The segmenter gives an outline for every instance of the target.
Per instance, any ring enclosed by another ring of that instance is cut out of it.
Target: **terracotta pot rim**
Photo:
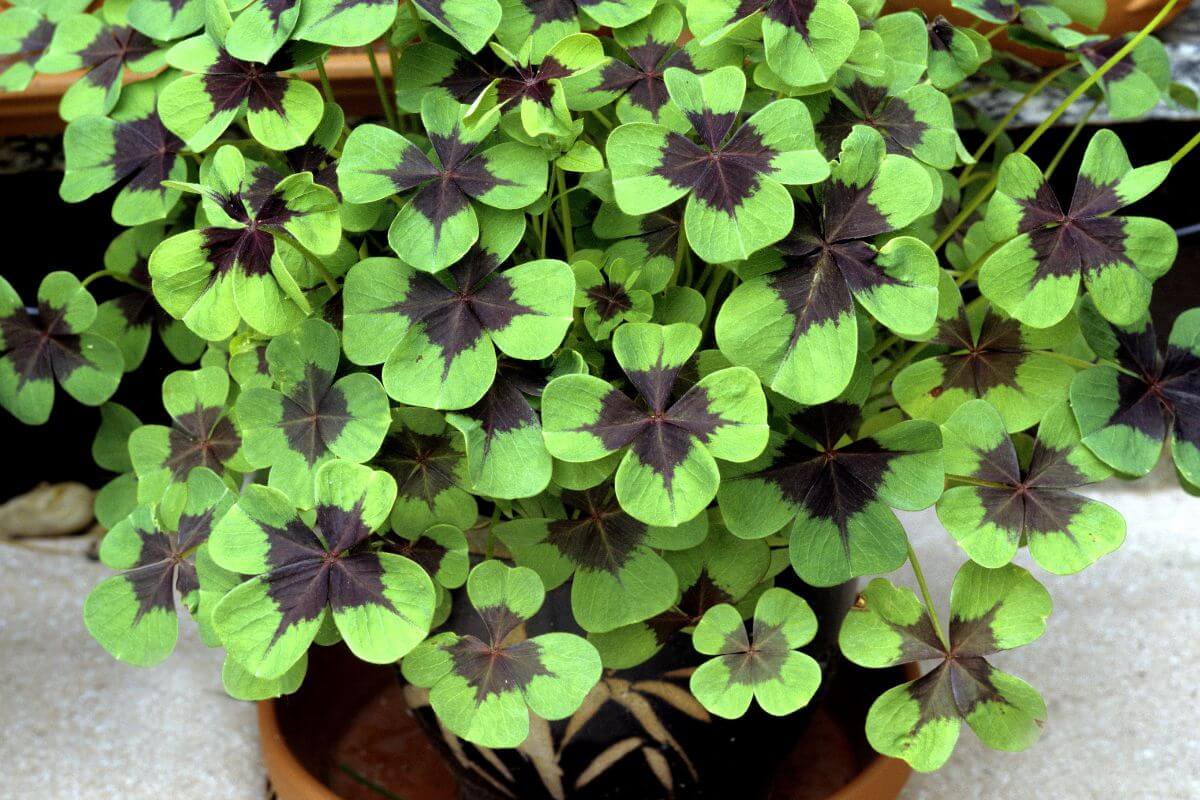
[[[262,752],[268,775],[280,797],[298,797],[307,800],[343,800],[303,767],[287,743],[280,728],[275,698],[257,702],[257,717]],[[883,796],[880,790],[892,792],[891,797],[906,783],[912,770],[904,761],[877,754],[868,765],[854,776],[852,780],[827,797],[826,800],[869,800]],[[917,677],[919,671],[916,664],[905,665],[906,676],[910,679]]]

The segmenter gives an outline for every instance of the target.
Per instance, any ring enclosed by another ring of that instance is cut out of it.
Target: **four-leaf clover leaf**
[[[306,519],[296,509],[295,504],[278,490],[257,484],[250,485],[213,531],[208,548],[216,564],[232,572],[252,577],[225,595],[213,611],[213,625],[229,655],[257,678],[273,678],[285,674],[306,652],[328,617],[353,654],[371,663],[392,663],[407,653],[427,635],[434,610],[435,589],[427,573],[410,559],[372,547],[372,534],[388,519],[396,494],[395,481],[388,475],[358,464],[333,460],[317,473],[315,513]]]
[[[0,382],[0,404],[25,424],[42,424],[48,419],[53,406],[56,382],[73,398],[86,405],[100,405],[114,394],[123,371],[123,357],[116,345],[90,331],[97,316],[97,304],[89,292],[70,272],[56,271],[46,275],[39,286],[36,307],[28,310],[9,282],[0,276]]]
[[[674,393],[679,372],[698,347],[701,335],[698,327],[683,322],[665,326],[649,323],[628,323],[616,329],[612,342],[614,355],[639,397],[638,402],[600,378],[585,374],[564,375],[550,382],[542,395],[542,412],[545,442],[552,456],[568,462],[591,462],[625,449],[615,477],[616,495],[622,508],[635,518],[650,525],[675,526],[692,519],[713,501],[720,479],[715,458],[737,462],[748,461],[760,454],[767,441],[766,402],[757,378],[747,369],[733,366],[710,373],[677,398]]]
[[[89,595],[84,605],[84,621],[90,633],[114,658],[139,666],[150,666],[164,660],[174,648],[178,633],[175,597],[177,591],[190,612],[196,613],[199,597],[195,562],[199,548],[205,547],[214,526],[234,502],[234,496],[214,472],[203,468],[193,471],[187,481],[186,500],[182,506],[142,505],[105,535],[100,546],[100,559],[107,565],[123,572],[100,583]]]
[[[860,125],[845,140],[829,181],[824,185],[820,211],[803,206],[789,235],[775,249],[765,251],[743,270],[746,280],[724,302],[714,328],[720,349],[734,363],[752,368],[769,387],[801,403],[814,404],[836,397],[849,382],[856,362],[858,331],[855,316],[856,301],[881,323],[902,335],[919,335],[933,326],[938,304],[938,262],[931,248],[911,236],[896,236],[877,248],[874,237],[900,229],[918,217],[929,204],[931,186],[923,167],[906,157],[888,153],[878,132]]]
[[[1052,573],[1065,574],[1075,573],[1121,545],[1125,537],[1125,520],[1114,508],[1076,493],[1071,489],[1109,477],[1113,472],[1081,444],[1078,428],[1065,401],[1050,408],[1040,422],[1032,449],[1023,462],[994,407],[983,401],[972,401],[960,407],[943,425],[944,461],[948,479],[954,483],[937,502],[937,517],[973,561],[987,567],[999,567],[1011,561],[1019,546],[1026,543],[1035,562]]]
[[[1103,317],[1122,326],[1135,323],[1148,308],[1152,282],[1166,272],[1174,261],[1178,244],[1172,228],[1163,221],[1141,217],[1116,217],[1111,214],[1152,192],[1166,177],[1171,165],[1165,160],[1134,169],[1116,132],[1101,128],[1088,143],[1069,208],[1064,210],[1035,163],[1022,153],[1009,154],[1001,166],[997,190],[990,201],[986,219],[993,239],[1008,242],[989,256],[979,270],[979,288],[988,299],[1015,318],[1039,328],[1055,324],[1068,315],[1075,304],[1081,280]]]
[[[760,596],[755,606],[752,631],[748,638],[741,614],[733,605],[721,604],[708,609],[692,634],[694,646],[702,654],[717,656],[700,665],[690,678],[690,687],[697,700],[710,712],[728,719],[740,717],[747,711],[753,698],[769,715],[784,716],[802,708],[811,700],[821,682],[821,668],[813,658],[796,650],[812,640],[817,630],[816,616],[804,600],[786,589],[770,587]]]
[[[793,201],[784,185],[815,183],[829,176],[829,166],[817,149],[809,110],[799,99],[778,100],[764,107],[729,135],[745,94],[745,76],[740,67],[727,66],[699,76],[673,66],[664,73],[669,94],[699,136],[699,143],[666,127],[650,123],[629,123],[616,128],[608,139],[607,150],[616,201],[624,213],[637,215],[656,211],[687,195],[684,223],[689,245],[704,260],[716,263],[744,258],[784,237],[792,225]]]
[[[572,633],[553,632],[525,638],[524,625],[540,610],[546,593],[536,572],[524,567],[511,568],[493,559],[475,566],[467,579],[467,594],[479,617],[478,633],[439,632],[416,647],[401,663],[404,678],[418,687],[430,688],[430,702],[440,721],[453,733],[477,745],[490,748],[519,746],[528,735],[530,712],[546,720],[560,720],[574,713],[601,676],[601,660],[592,644]]]
[[[1012,564],[991,570],[968,561],[957,573],[951,589],[949,643],[945,645],[912,590],[877,578],[863,591],[843,622],[838,638],[843,653],[850,661],[865,667],[878,668],[935,659],[941,662],[922,677],[888,690],[874,702],[866,718],[867,739],[878,752],[905,760],[916,770],[926,772],[939,768],[952,753],[964,720],[987,747],[1019,752],[1037,741],[1047,714],[1043,700],[1029,684],[990,665],[986,656],[1025,645],[1041,637],[1052,606],[1048,591],[1025,570]]]

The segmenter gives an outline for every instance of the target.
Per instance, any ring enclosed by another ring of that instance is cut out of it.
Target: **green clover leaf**
[[[700,137],[700,143],[660,125],[630,122],[612,131],[605,150],[611,168],[615,198],[622,211],[630,215],[649,214],[687,195],[684,222],[689,245],[704,261],[719,262],[741,259],[783,238],[792,224],[792,199],[783,185],[816,183],[829,175],[826,161],[817,150],[809,112],[804,104],[794,99],[779,100],[761,109],[728,137],[745,92],[745,77],[740,68],[729,66],[699,76],[675,67],[666,70],[665,80],[672,99]]]
[[[138,481],[138,497],[143,503],[164,502],[167,492],[178,493],[196,467],[205,467],[220,474],[225,465],[237,465],[243,440],[229,415],[229,377],[222,368],[209,366],[193,371],[175,371],[163,380],[163,404],[172,420],[171,426],[143,425],[129,435],[129,453]]]
[[[149,268],[154,293],[165,310],[202,338],[216,342],[232,335],[242,320],[264,335],[279,335],[293,328],[311,308],[297,280],[304,280],[309,265],[295,244],[319,256],[333,253],[342,241],[337,198],[330,189],[314,183],[312,173],[302,172],[287,176],[268,188],[255,189],[256,166],[231,145],[222,146],[202,172],[200,184],[179,184],[188,191],[200,193],[208,225],[180,233],[163,241],[151,254]]]
[[[1132,326],[1108,325],[1091,303],[1085,301],[1081,308],[1081,321],[1090,346],[1101,358],[1109,361],[1077,374],[1069,389],[1070,403],[1081,432],[1083,444],[1102,461],[1121,473],[1137,476],[1146,475],[1158,462],[1164,440],[1169,441],[1171,454],[1183,482],[1200,487],[1200,358],[1200,310],[1194,308],[1180,315],[1174,322],[1165,351],[1159,351],[1154,326],[1148,316]]]
[[[105,580],[90,593],[84,605],[84,621],[90,633],[115,659],[139,666],[150,666],[162,661],[173,651],[179,631],[174,599],[177,591],[190,611],[196,613],[198,601],[198,583],[195,563],[198,551],[205,547],[213,528],[234,502],[234,496],[216,474],[204,468],[193,471],[188,479],[186,499],[182,507],[143,505],[106,534],[100,548],[101,561],[122,573]]]
[[[939,520],[972,560],[986,567],[998,567],[1010,562],[1021,544],[1027,544],[1033,560],[1053,574],[1076,573],[1119,546],[1125,538],[1125,521],[1118,512],[1103,503],[1079,495],[1071,489],[1109,477],[1113,472],[1081,444],[1078,428],[1065,401],[1051,407],[1042,419],[1027,463],[1021,460],[997,412],[984,401],[973,401],[963,405],[942,425],[947,479],[953,484],[936,503]]]
[[[748,638],[741,614],[733,605],[721,604],[709,609],[696,627],[693,636],[694,646],[700,653],[717,656],[698,666],[690,680],[691,692],[707,710],[723,718],[732,719],[744,715],[755,698],[766,713],[778,716],[790,714],[807,705],[820,685],[821,671],[815,659],[796,650],[811,641],[817,630],[817,618],[804,600],[786,589],[769,588],[760,596],[755,606],[752,633]]]
[[[673,569],[656,551],[687,549],[703,541],[708,529],[707,518],[703,513],[677,527],[652,527],[630,516],[616,502],[609,483],[582,491],[564,491],[561,498],[564,511],[562,519],[521,518],[498,524],[493,531],[509,549],[518,564],[535,569],[547,589],[554,589],[573,577],[571,593],[574,618],[585,631],[601,633],[648,619],[666,610],[676,602],[678,589]]]
[[[891,509],[918,510],[931,506],[943,489],[942,442],[937,426],[922,420],[904,421],[852,439],[862,408],[849,397],[793,414],[787,435],[773,431],[764,454],[752,461],[726,470],[717,498],[730,531],[746,538],[766,537],[791,522],[790,557],[798,576],[811,585],[832,586],[860,575],[892,571],[905,562],[908,538]]]
[[[486,629],[486,641],[470,634],[440,633],[424,641],[405,658],[401,665],[405,680],[430,690],[430,703],[442,723],[453,733],[481,747],[517,747],[528,736],[530,712],[546,720],[564,719],[576,711],[601,675],[601,661],[593,646],[584,639],[571,633],[553,632],[527,638],[518,630],[543,606],[544,590],[536,572],[523,567],[510,568],[497,561],[486,561],[473,568],[467,582],[467,593]]]
[[[933,325],[937,309],[939,272],[936,258],[928,246],[913,237],[895,236],[878,248],[871,240],[913,222],[930,202],[930,182],[922,166],[907,157],[887,153],[882,135],[858,125],[842,144],[840,157],[824,190],[820,209],[802,206],[790,233],[777,247],[761,253],[738,270],[746,280],[729,295],[716,319],[715,332],[719,348],[733,363],[752,368],[769,387],[798,402],[814,404],[836,397],[851,379],[858,347],[858,327],[855,320],[855,301],[880,322],[901,335],[919,335]]]
[[[1161,183],[1171,169],[1167,160],[1134,169],[1116,133],[1105,128],[1096,132],[1087,147],[1069,208],[1064,210],[1033,161],[1018,152],[1008,156],[1001,166],[998,187],[988,206],[987,221],[993,239],[1007,242],[988,257],[979,270],[979,288],[989,300],[1015,318],[1037,328],[1049,327],[1066,317],[1074,306],[1081,280],[1100,312],[1110,321],[1124,326],[1136,322],[1148,307],[1152,282],[1166,272],[1174,261],[1178,240],[1168,224],[1151,218],[1111,216],[1119,209],[1147,195]]]
[[[270,468],[268,485],[280,490],[300,508],[313,507],[315,477],[322,466],[335,458],[362,464],[376,455],[392,421],[384,388],[374,376],[363,372],[350,373],[335,381],[340,354],[340,343],[336,330],[323,320],[307,319],[289,334],[272,339],[265,352],[269,369],[277,388],[249,388],[240,393],[235,410],[242,429],[246,461],[255,468]]]
[[[395,482],[390,476],[358,464],[333,460],[317,473],[315,521],[305,521],[288,498],[273,488],[251,484],[213,532],[209,551],[219,567],[252,577],[224,596],[213,610],[213,626],[230,655],[255,678],[276,678],[286,673],[305,655],[327,616],[356,657],[372,663],[392,663],[407,653],[427,635],[434,608],[434,587],[424,570],[410,559],[372,548],[372,533],[386,520],[395,499]]]
[[[92,331],[97,314],[97,306],[90,292],[70,272],[56,271],[46,275],[39,286],[36,308],[28,309],[10,284],[0,276],[0,371],[0,405],[26,424],[39,425],[48,419],[53,406],[56,382],[73,398],[86,405],[98,406],[112,396],[118,386],[124,367],[121,352],[115,344]]]
[[[861,594],[842,624],[838,640],[844,655],[858,665],[876,668],[939,658],[940,663],[921,678],[890,689],[874,702],[867,714],[866,731],[869,742],[878,752],[907,761],[915,770],[926,772],[938,769],[951,756],[964,720],[988,748],[1011,751],[1025,750],[1039,738],[1046,715],[1045,703],[1031,685],[990,665],[985,656],[1025,645],[1040,637],[1051,609],[1050,595],[1027,571],[1012,564],[991,570],[968,561],[959,571],[952,585],[949,646],[944,645],[912,590],[876,578]]]
[[[680,371],[700,342],[700,329],[685,323],[664,326],[648,323],[626,323],[613,334],[613,350],[619,364],[644,403],[643,407],[602,379],[586,374],[566,375],[549,382],[542,396],[542,419],[546,447],[554,457],[571,462],[592,462],[618,451],[626,451],[616,472],[615,485],[619,505],[634,518],[651,525],[676,526],[696,516],[715,497],[720,478],[715,458],[739,462],[751,460],[761,452],[767,440],[766,402],[757,378],[746,368],[732,367],[710,373],[677,398],[673,393]]]

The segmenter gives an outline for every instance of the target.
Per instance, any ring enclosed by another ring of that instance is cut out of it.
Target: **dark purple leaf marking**
[[[646,44],[629,47],[626,51],[631,64],[614,58],[602,71],[600,83],[590,91],[614,92],[619,96],[627,94],[632,104],[649,112],[657,120],[661,108],[670,101],[663,75],[666,69],[676,67],[690,71],[696,71],[691,58],[685,51],[647,38]]]
[[[752,637],[748,639],[744,626],[739,625],[737,629],[726,637],[725,650],[731,651],[719,657],[729,672],[729,683],[737,685],[751,685],[763,683],[778,678],[783,664],[790,651],[780,625],[769,625],[755,618]]]
[[[1129,332],[1114,328],[1118,343],[1116,357],[1119,364],[1134,374],[1117,373],[1118,403],[1106,424],[1126,426],[1144,434],[1153,440],[1161,442],[1173,425],[1177,437],[1200,448],[1200,358],[1190,350],[1170,345],[1160,354],[1156,346],[1156,333],[1152,322],[1147,321],[1145,328],[1137,332]]]
[[[640,402],[636,403],[617,389],[613,389],[602,399],[598,420],[580,428],[597,436],[610,451],[629,446],[642,464],[649,467],[662,476],[666,488],[670,490],[675,469],[685,461],[696,441],[703,445],[719,427],[731,423],[710,410],[708,393],[703,386],[694,385],[669,407],[680,367],[663,367],[660,354],[657,365],[646,371],[627,370],[626,375],[637,390]]]
[[[1117,37],[1092,45],[1084,45],[1079,48],[1080,55],[1097,68],[1104,64],[1120,50],[1129,40],[1125,37]],[[1132,74],[1136,67],[1132,52],[1108,69],[1104,77],[1105,82],[1115,82],[1120,81]]]
[[[454,359],[461,353],[473,347],[486,333],[504,330],[516,316],[538,313],[514,300],[512,284],[505,275],[495,273],[498,263],[492,255],[475,247],[464,259],[447,271],[454,288],[449,288],[432,275],[421,273],[411,276],[407,297],[400,302],[381,310],[381,313],[398,313],[409,318],[412,324],[422,324],[425,336],[441,350],[444,361],[443,378],[447,374]]]
[[[977,495],[984,509],[984,521],[995,525],[1005,532],[1010,540],[1018,543],[1023,535],[1056,532],[1068,533],[1070,519],[1083,508],[1086,499],[1068,489],[1088,483],[1087,478],[1066,460],[1068,451],[1051,448],[1040,441],[1036,442],[1030,465],[1026,470],[1019,470],[1012,444],[1006,437],[995,450],[982,454],[983,468],[979,471],[990,476],[982,479],[998,485],[975,488]]]
[[[839,442],[853,428],[861,410],[853,404],[833,402],[811,408],[792,418],[799,431],[818,446],[814,447],[795,438],[787,438],[768,466],[746,477],[775,484],[788,503],[805,509],[811,517],[831,522],[836,526],[847,558],[850,552],[849,520],[877,501],[878,491],[893,460],[905,454],[886,449],[870,436],[839,447]]]
[[[333,375],[309,362],[305,367],[305,376],[291,392],[282,396],[282,419],[277,425],[284,431],[290,449],[303,455],[310,468],[329,451],[330,444],[336,441],[352,418],[344,392],[333,385]]]
[[[544,372],[528,362],[522,362],[499,358],[497,372],[487,392],[474,406],[460,413],[480,422],[484,435],[484,455],[488,453],[495,436],[529,426],[540,426],[539,418],[526,397],[540,396],[546,382]]]
[[[395,0],[340,0],[337,4],[331,9],[321,21],[326,21],[341,13],[363,6],[383,6],[392,5]],[[422,0],[416,4],[425,9],[441,21],[445,22],[444,15],[439,16],[443,0]]]
[[[295,212],[288,208],[285,199],[272,188],[268,191],[262,190],[269,178],[256,172],[255,181],[247,192],[220,198],[221,205],[230,218],[242,226],[238,228],[207,227],[201,230],[207,260],[213,265],[217,276],[227,273],[236,267],[250,277],[270,275],[271,260],[275,252],[275,240],[270,231],[280,229],[295,216]]]
[[[644,549],[647,527],[624,512],[611,493],[611,487],[602,485],[585,491],[564,491],[562,495],[564,506],[571,510],[571,518],[549,522],[546,541],[581,570],[606,572],[617,576],[628,561]]]
[[[585,293],[591,304],[596,310],[601,320],[608,321],[623,313],[630,311],[633,306],[632,301],[623,284],[611,281],[605,273],[601,283],[587,289]]]
[[[435,577],[445,557],[450,551],[432,538],[422,535],[409,539],[392,532],[384,536],[384,551],[406,557],[418,564],[431,578]]]
[[[113,171],[113,179],[115,183],[131,176],[127,186],[133,190],[165,192],[162,181],[167,180],[180,151],[185,147],[183,141],[164,127],[156,111],[145,117],[117,123],[114,133],[114,152],[110,161]]]
[[[128,26],[110,26],[102,29],[90,43],[78,54],[84,66],[88,71],[85,77],[92,85],[106,89],[121,80],[126,63],[138,60],[156,51],[158,47],[152,40]]]
[[[388,434],[376,463],[396,478],[399,497],[424,503],[430,511],[434,511],[436,500],[441,494],[457,485],[456,471],[463,458],[462,452],[453,446],[453,439],[447,435],[421,435],[406,429]]]
[[[663,177],[676,188],[688,188],[704,204],[732,216],[741,204],[758,190],[761,178],[774,172],[771,162],[778,152],[765,145],[759,132],[752,125],[743,125],[724,146],[721,141],[733,121],[733,114],[714,115],[706,109],[701,116],[688,115],[707,146],[698,145],[683,135],[673,132],[668,134],[661,162],[651,173]]]
[[[371,533],[362,517],[361,500],[351,510],[325,504],[317,505],[315,531],[296,516],[281,529],[263,525],[268,537],[267,563],[271,569],[264,577],[268,594],[276,603],[281,616],[272,641],[277,641],[294,623],[316,620],[327,606],[337,612],[374,605],[399,615],[393,603],[384,595],[383,566],[378,556],[367,549],[366,541]]]
[[[287,85],[287,79],[278,74],[285,54],[282,50],[266,65],[237,59],[220,49],[216,62],[209,67],[203,78],[205,89],[213,106],[212,117],[221,112],[239,109],[244,102],[252,112],[272,111],[281,117],[286,116],[283,100]]]
[[[15,307],[8,316],[0,317],[0,329],[6,354],[18,376],[17,389],[32,381],[50,380],[55,377],[61,382],[66,380],[77,369],[89,363],[82,353],[79,335],[75,334],[66,319],[66,309],[53,307],[47,303],[39,303],[37,314],[30,315],[23,306]]]
[[[429,131],[429,137],[441,166],[436,165],[414,145],[406,149],[400,162],[392,168],[376,172],[391,179],[398,193],[421,187],[413,197],[411,203],[434,227],[434,240],[439,240],[442,226],[454,215],[467,207],[470,197],[480,197],[498,186],[512,186],[513,182],[493,175],[483,154],[471,157],[477,143],[464,141],[457,126],[447,136]]]
[[[173,479],[177,481],[185,480],[194,467],[207,467],[220,474],[222,470],[221,464],[232,458],[241,445],[240,437],[232,423],[223,413],[223,409],[219,407],[204,407],[197,403],[194,411],[185,413],[175,418],[168,434],[169,454],[163,466],[171,470]]]
[[[309,143],[288,151],[284,155],[291,173],[307,172],[311,174],[315,183],[331,190],[340,202],[342,198],[336,171],[336,161],[325,148],[315,144]]]
[[[515,691],[522,691],[538,676],[555,676],[542,662],[540,644],[527,639],[508,646],[502,646],[496,643],[487,643],[472,635],[466,635],[445,648],[452,658],[454,674],[465,679],[474,692],[475,704],[480,705],[490,696]]]
[[[676,607],[663,612],[645,622],[654,635],[658,645],[664,645],[677,633],[685,628],[697,625],[708,609],[723,603],[733,603],[736,599],[713,580],[705,566],[695,582],[684,590]]]
[[[768,284],[784,302],[794,322],[791,342],[792,346],[814,326],[828,322],[835,322],[853,312],[853,293],[866,292],[884,285],[909,285],[886,274],[876,263],[877,251],[867,240],[892,229],[886,218],[872,205],[869,199],[873,181],[860,188],[832,179],[826,184],[821,218],[817,219],[812,210],[804,206],[798,206],[792,231],[777,246],[783,257],[785,268],[768,276]]]
[[[528,99],[548,109],[551,108],[551,101],[555,88],[548,82],[553,79],[562,79],[570,76],[574,73],[552,56],[548,56],[538,65],[516,65],[509,70],[507,75],[501,78],[497,85],[498,99],[502,104],[512,100],[521,100]]]
[[[938,14],[933,20],[927,23],[927,31],[931,50],[945,52],[950,51],[955,33],[955,27],[944,17]]]
[[[1116,182],[1097,184],[1082,172],[1077,179],[1069,210],[1065,214],[1052,189],[1043,180],[1033,198],[1017,199],[1022,211],[1017,232],[1030,234],[1031,244],[1038,262],[1033,281],[1033,285],[1048,277],[1077,275],[1117,264],[1134,266],[1125,249],[1125,233],[1123,219],[1109,215],[1124,205],[1116,192]]]
[[[555,22],[566,22],[576,18],[579,8],[597,4],[601,0],[522,0],[523,5],[532,16],[534,21],[531,33],[543,25]]]
[[[134,566],[123,574],[132,587],[138,606],[134,621],[134,625],[147,613],[159,609],[175,613],[174,590],[185,596],[199,588],[193,557],[195,550],[207,541],[212,529],[214,510],[210,508],[197,515],[181,515],[178,533],[171,533],[135,528],[135,534],[139,537],[141,545],[137,561]]]
[[[449,74],[440,80],[437,85],[446,89],[459,103],[468,104],[475,100],[479,95],[493,80],[502,77],[507,71],[507,65],[500,61],[488,48],[473,56],[462,53],[457,54]]]
[[[280,21],[283,14],[293,8],[298,4],[299,0],[261,0],[263,7],[268,13],[272,24],[277,31],[282,26]]]
[[[990,390],[999,386],[1018,388],[1017,371],[1027,360],[1031,352],[1023,344],[1019,324],[1013,320],[1001,318],[989,309],[981,324],[978,336],[974,334],[964,311],[960,309],[957,318],[940,323],[934,342],[950,346],[954,352],[936,357],[943,370],[943,377],[940,385],[930,391],[935,397],[950,389],[960,389],[975,397],[982,397]]]
[[[846,91],[856,108],[839,101],[815,127],[826,156],[832,159],[837,157],[843,141],[855,125],[867,125],[878,130],[884,139],[887,152],[908,155],[921,143],[928,126],[917,118],[911,107],[903,99],[888,95],[885,87],[874,87],[857,79]]]
[[[55,31],[55,25],[46,18],[39,18],[38,22],[18,44],[15,52],[0,56],[0,71],[14,64],[23,63],[32,67],[48,49]]]

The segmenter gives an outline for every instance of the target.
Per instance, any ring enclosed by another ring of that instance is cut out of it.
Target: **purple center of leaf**
[[[723,146],[721,142],[733,121],[733,114],[714,114],[706,109],[701,115],[688,115],[705,144],[701,145],[676,132],[669,133],[662,155],[662,163],[651,172],[664,178],[674,187],[690,189],[697,199],[709,207],[733,216],[742,203],[758,190],[761,177],[774,172],[771,162],[778,152],[765,145],[759,132],[752,125],[743,125]]]
[[[127,26],[110,26],[101,30],[96,37],[78,54],[85,68],[89,69],[86,79],[95,86],[106,89],[121,79],[125,64],[142,58],[157,50],[157,45],[149,38]]]
[[[311,469],[329,451],[329,445],[336,441],[352,418],[348,406],[348,402],[344,392],[332,385],[333,375],[312,363],[306,363],[304,377],[292,391],[282,397],[282,418],[278,425],[283,431],[291,449],[302,454]]]
[[[193,411],[182,414],[175,418],[168,435],[169,453],[164,466],[170,469],[174,480],[185,480],[193,468],[204,466],[220,473],[222,463],[232,458],[240,446],[241,442],[234,426],[224,415],[221,407],[203,407],[198,403]]]
[[[18,376],[17,385],[18,390],[30,381],[50,380],[54,376],[64,382],[76,369],[88,363],[82,354],[80,337],[73,333],[66,319],[66,308],[55,308],[46,303],[39,303],[37,315],[31,315],[21,306],[14,308],[10,314],[0,318],[0,333],[9,360]]]
[[[285,116],[283,100],[288,80],[276,73],[272,63],[266,65],[237,59],[222,50],[214,64],[209,67],[203,78],[205,89],[213,105],[213,114],[239,109],[244,101],[252,112],[271,111],[281,117]]]
[[[497,86],[498,98],[501,103],[513,100],[530,100],[548,109],[552,107],[554,87],[548,82],[553,79],[564,79],[573,73],[552,56],[548,56],[538,65],[517,65],[511,68],[516,77],[502,77]]]
[[[645,524],[636,520],[623,511],[612,496],[608,487],[598,487],[580,492],[564,491],[562,497],[564,504],[576,512],[573,518],[551,522],[546,540],[580,569],[618,574],[633,554],[645,541],[647,529]]]
[[[165,192],[161,182],[167,179],[179,153],[184,147],[183,141],[164,127],[156,111],[145,117],[118,123],[114,133],[114,152],[111,160],[114,181],[119,181],[131,175],[128,187],[135,190]]]
[[[400,497],[424,503],[430,511],[434,510],[437,498],[445,491],[457,485],[455,474],[464,455],[452,446],[452,439],[446,435],[426,436],[405,430],[388,436],[376,463],[395,477]]]

